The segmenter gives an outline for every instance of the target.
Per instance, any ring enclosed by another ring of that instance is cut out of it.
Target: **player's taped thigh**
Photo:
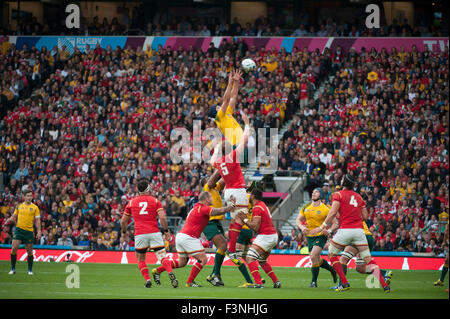
[[[355,255],[353,252],[349,251],[344,251],[341,256],[347,258],[349,262],[353,257],[354,259]]]
[[[360,259],[364,260],[365,258],[370,257],[371,257],[371,254],[369,249],[367,246],[367,249],[365,249],[359,252],[359,255]]]
[[[267,257],[262,256],[257,250],[252,247],[250,247],[247,253],[247,257],[250,258],[257,260],[260,262],[265,262],[267,259]]]

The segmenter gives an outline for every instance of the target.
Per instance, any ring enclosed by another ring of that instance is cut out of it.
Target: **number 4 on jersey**
[[[350,199],[350,205],[355,206],[353,207],[358,207],[358,205],[357,201],[356,201],[354,196],[352,195]]]

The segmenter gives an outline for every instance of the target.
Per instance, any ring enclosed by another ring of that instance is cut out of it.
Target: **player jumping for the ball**
[[[232,220],[229,229],[229,241],[227,254],[234,264],[239,264],[241,261],[237,258],[236,249],[236,243],[242,227],[242,222],[234,217],[240,212],[247,214],[248,208],[248,200],[246,190],[246,185],[239,161],[239,157],[243,152],[248,142],[250,131],[249,120],[247,116],[244,112],[241,112],[245,125],[245,126],[242,138],[236,148],[228,154],[220,158],[218,158],[222,143],[216,141],[217,144],[214,147],[214,152],[211,158],[211,163],[215,168],[219,170],[221,176],[225,182],[225,186],[224,197],[225,203],[229,203],[231,196],[233,196],[236,200],[236,209],[231,215]]]

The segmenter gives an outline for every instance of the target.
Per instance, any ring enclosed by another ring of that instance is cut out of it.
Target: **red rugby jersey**
[[[210,214],[213,209],[213,207],[205,205],[199,202],[194,205],[194,206],[189,213],[187,217],[184,225],[180,232],[195,238],[200,238],[201,234],[207,225],[209,221]]]
[[[152,196],[148,195],[142,195],[133,198],[129,201],[125,208],[124,214],[131,216],[134,220],[135,224],[135,235],[161,232],[158,226],[157,213],[158,211],[163,210],[161,203],[157,199]]]
[[[363,221],[361,213],[362,209],[366,206],[365,202],[359,194],[353,191],[349,190],[342,190],[333,194],[332,201],[336,201],[340,202],[339,215],[339,220],[340,228],[363,228]]]

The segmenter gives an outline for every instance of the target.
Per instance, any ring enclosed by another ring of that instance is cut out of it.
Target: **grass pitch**
[[[308,288],[311,278],[310,268],[298,268],[274,267],[275,272],[282,284],[282,289],[274,289],[271,279],[260,269],[261,276],[267,281],[264,289],[237,288],[245,280],[236,267],[230,266],[222,266],[222,277],[225,287],[214,287],[205,280],[212,270],[212,266],[205,266],[198,276],[196,282],[204,286],[200,288],[186,288],[185,284],[191,270],[191,266],[173,270],[181,286],[175,289],[171,285],[166,272],[161,275],[161,287],[154,284],[150,289],[144,288],[144,280],[141,275],[136,264],[74,264],[79,266],[80,288],[67,288],[66,281],[71,272],[66,272],[66,267],[73,264],[61,263],[35,262],[33,266],[34,276],[27,275],[27,262],[17,262],[15,275],[8,275],[10,268],[10,261],[0,261],[0,299],[175,299],[360,299],[448,299],[449,295],[445,290],[448,286],[448,276],[444,287],[434,287],[432,283],[440,277],[440,271],[408,271],[394,270],[391,286],[392,290],[390,294],[384,293],[382,289],[372,289],[366,288],[366,276],[358,273],[351,268],[348,273],[348,278],[352,288],[348,291],[336,292],[328,289],[333,285],[332,277],[328,271],[321,268],[318,283],[319,288]],[[149,265],[150,272],[155,265]]]

